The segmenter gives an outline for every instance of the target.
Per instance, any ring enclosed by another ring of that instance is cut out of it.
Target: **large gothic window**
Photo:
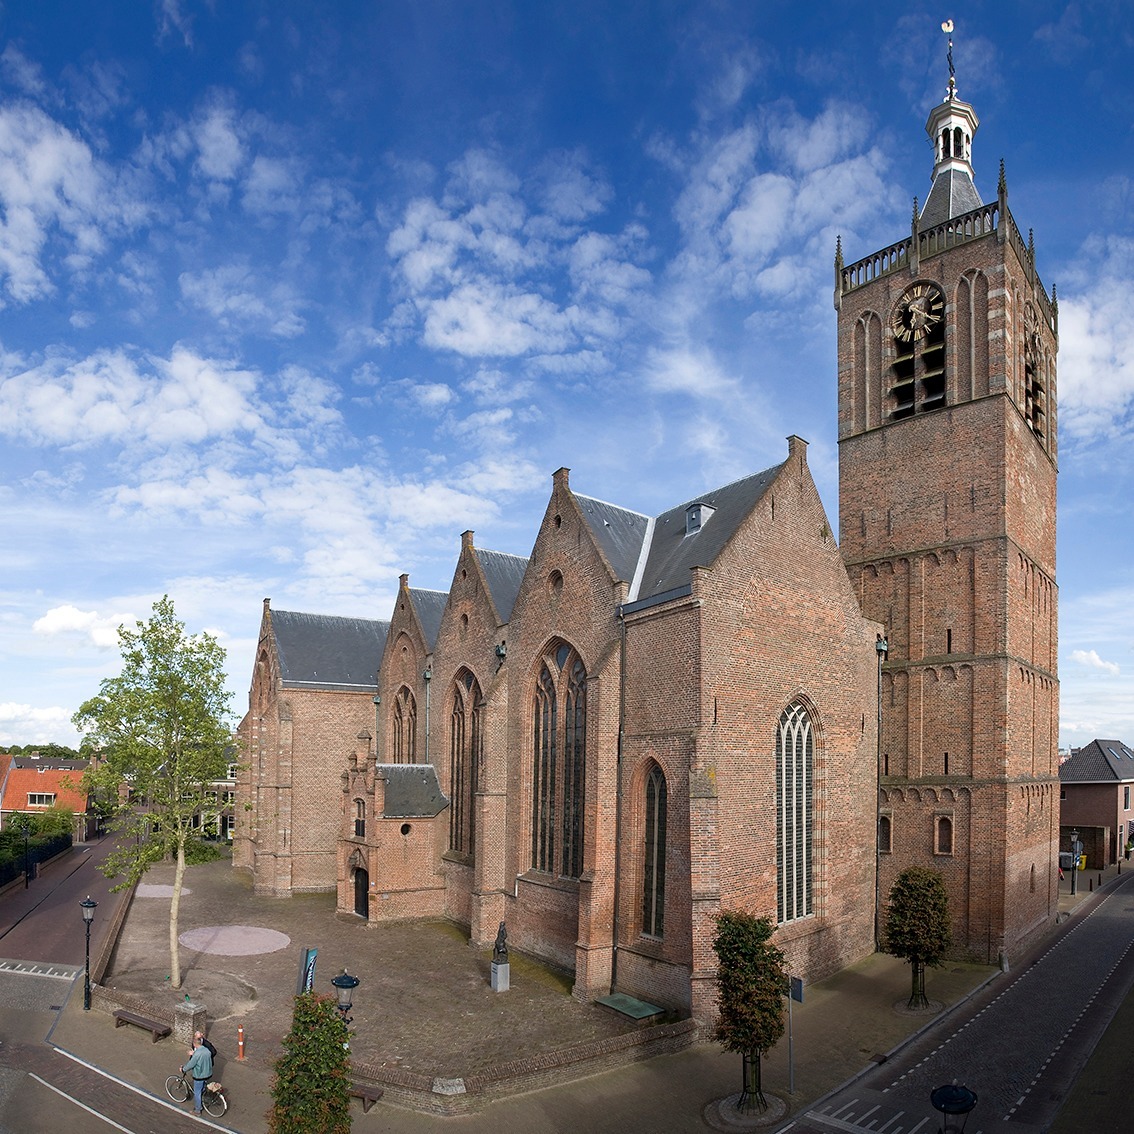
[[[416,763],[416,704],[412,692],[404,685],[399,691],[395,699],[393,715],[393,763]]]
[[[813,849],[813,738],[810,718],[803,704],[794,702],[781,715],[776,734],[776,824],[777,918],[782,923],[812,915]]]
[[[645,787],[645,845],[644,852],[643,934],[660,938],[663,934],[666,855],[667,790],[664,772],[655,764],[648,774]]]
[[[582,874],[584,818],[586,715],[586,671],[578,655],[568,646],[560,644],[553,659],[548,659],[541,668],[534,696],[533,775],[532,786],[532,865],[534,869],[576,879]]]
[[[482,730],[481,726],[482,706],[479,686],[470,672],[465,670],[457,676],[453,690],[453,705],[450,722],[450,850],[470,857],[474,854],[475,840],[475,822],[474,801],[476,790]]]
[[[945,301],[943,293],[934,285],[923,282],[912,285],[904,294],[894,309],[891,320],[895,351],[890,373],[889,404],[890,418],[896,420],[943,407],[946,403],[945,364]]]

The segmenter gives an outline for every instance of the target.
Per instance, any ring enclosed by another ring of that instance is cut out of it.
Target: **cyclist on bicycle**
[[[189,1059],[182,1067],[182,1071],[193,1076],[194,1114],[202,1114],[202,1094],[206,1084],[212,1074],[212,1056],[209,1047],[205,1046],[203,1037],[194,1036],[194,1043]]]

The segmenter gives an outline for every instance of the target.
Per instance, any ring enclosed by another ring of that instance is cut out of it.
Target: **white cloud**
[[[1112,662],[1104,661],[1095,650],[1086,650],[1076,649],[1071,652],[1071,659],[1083,666],[1104,671],[1117,676],[1120,672],[1119,664]]]
[[[423,341],[429,347],[474,357],[512,357],[537,351],[564,351],[576,341],[569,314],[537,293],[514,291],[504,286],[484,282],[477,284],[465,284],[440,299],[421,303],[425,313]]]
[[[118,626],[125,624],[132,625],[136,619],[130,614],[99,615],[96,611],[85,611],[68,604],[53,608],[33,623],[32,629],[34,633],[46,636],[70,635],[85,640],[101,650],[115,647],[118,643]]]
[[[53,292],[57,286],[51,274],[66,268],[72,274],[85,271],[95,257],[106,251],[106,233],[128,219],[139,220],[142,210],[121,196],[105,166],[95,158],[87,144],[36,107],[22,103],[0,105],[0,283],[10,300],[22,305]],[[56,259],[48,257],[48,243],[58,233],[63,254]]]
[[[203,358],[183,347],[175,347],[168,359],[153,357],[137,359],[124,350],[102,351],[80,361],[51,357],[28,369],[0,377],[0,433],[24,437],[36,443],[83,446],[127,439],[136,444],[163,445],[200,442],[208,438],[256,428],[260,417],[251,402],[258,376],[225,362]]]
[[[219,104],[209,106],[189,127],[198,152],[195,167],[199,174],[210,180],[230,181],[235,178],[245,160],[245,147],[238,131],[235,113],[231,107]]]
[[[232,264],[208,270],[182,273],[179,279],[181,293],[187,300],[211,314],[222,326],[267,334],[282,338],[294,338],[303,333],[306,327],[305,321],[297,311],[298,301],[287,286],[280,284],[269,286],[263,284],[246,264]]]
[[[1069,282],[1061,286],[1059,309],[1060,352],[1059,363],[1060,430],[1076,438],[1100,437],[1113,439],[1129,436],[1134,408],[1134,315],[1124,297],[1134,288],[1134,272],[1129,268],[1134,254],[1134,239],[1117,237],[1096,237],[1089,240],[1078,258]],[[1090,272],[1083,271],[1081,265],[1090,265]]]
[[[58,706],[34,706],[25,703],[9,702],[0,702],[0,742],[6,746],[39,742],[50,743],[78,744],[78,734],[71,726],[72,710]]]

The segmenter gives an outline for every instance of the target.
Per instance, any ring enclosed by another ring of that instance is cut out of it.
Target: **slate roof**
[[[377,692],[377,676],[390,622],[346,617],[271,610],[270,615],[284,688],[306,688],[339,691]]]
[[[919,222],[921,228],[931,228],[983,206],[983,202],[968,172],[956,169],[946,169],[937,175],[921,212]]]
[[[387,818],[434,817],[448,805],[449,801],[441,791],[434,766],[430,764],[378,764],[377,775],[386,781],[383,817]]]
[[[431,652],[434,647],[440,627],[442,616],[449,597],[447,592],[414,588],[409,588],[409,593],[426,641],[426,649]]]
[[[1134,781],[1134,749],[1117,740],[1096,739],[1081,749],[1060,765],[1059,776],[1061,783],[1117,783]]]
[[[583,515],[618,580],[628,582],[632,581],[649,524],[649,517],[590,497],[574,494]]]
[[[751,475],[696,497],[662,514],[655,520],[644,571],[637,593],[630,596],[635,601],[640,601],[690,584],[690,569],[695,566],[711,566],[740,524],[768,489],[785,463]],[[686,535],[686,512],[695,503],[709,504],[714,510],[698,531]]]
[[[494,606],[502,623],[509,623],[512,610],[529,561],[527,558],[506,553],[482,550],[474,548],[474,552],[483,570]]]

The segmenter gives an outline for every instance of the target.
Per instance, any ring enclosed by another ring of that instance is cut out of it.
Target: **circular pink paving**
[[[203,953],[227,956],[242,956],[269,953],[285,948],[292,941],[288,935],[272,929],[250,926],[228,925],[196,928],[182,933],[179,937],[180,944]]]

